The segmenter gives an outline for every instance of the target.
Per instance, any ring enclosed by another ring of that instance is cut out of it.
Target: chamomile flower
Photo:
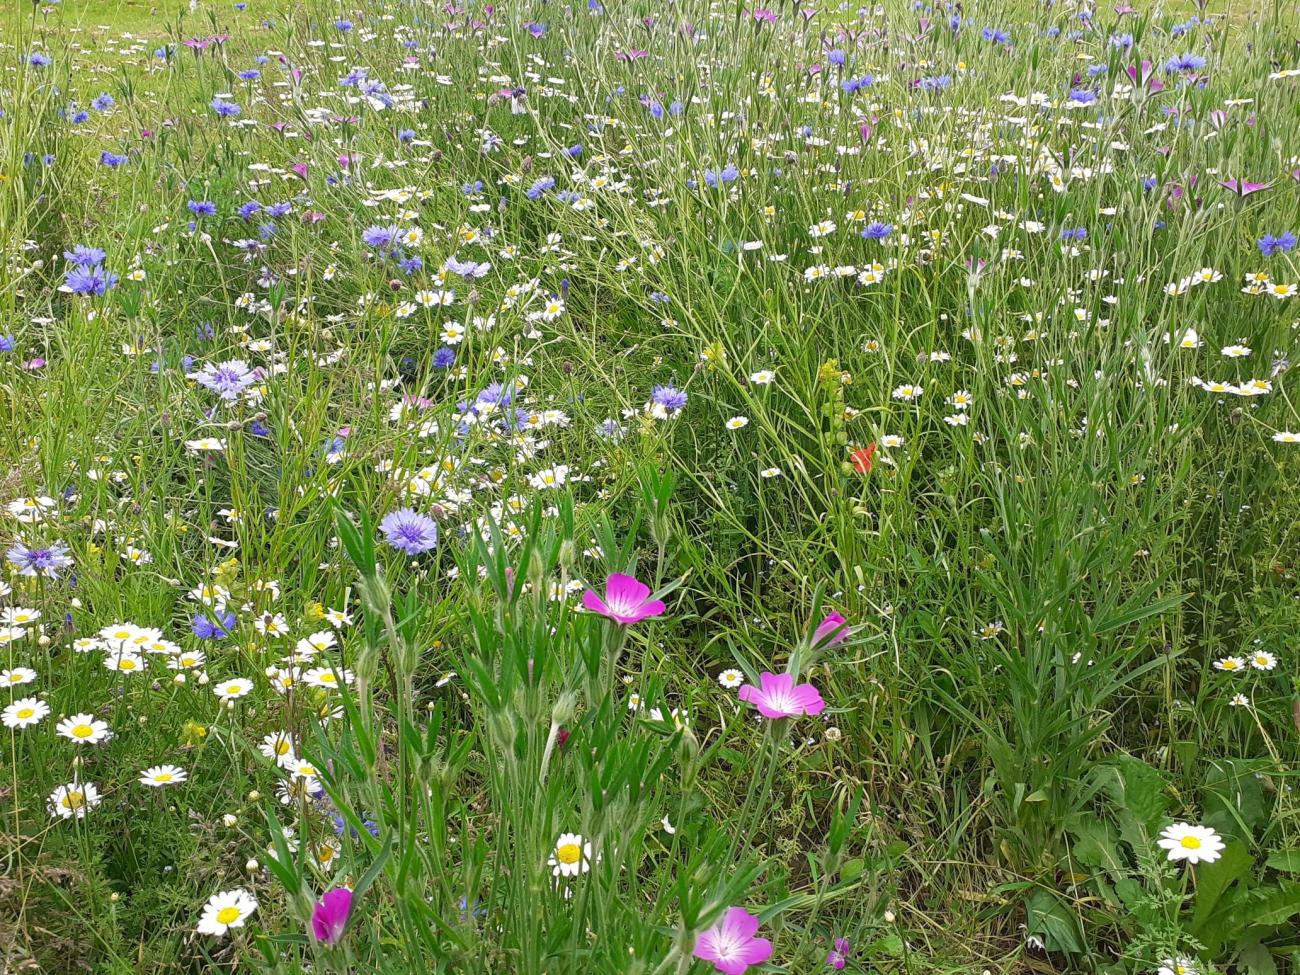
[[[139,780],[141,784],[150,787],[157,788],[184,783],[188,777],[188,773],[179,766],[171,765],[157,765],[146,769],[142,772]]]
[[[575,833],[563,833],[556,841],[548,860],[548,865],[555,877],[574,877],[586,872],[590,868],[592,851],[591,844],[580,835]]]
[[[0,712],[0,719],[6,728],[15,729],[24,729],[40,722],[50,714],[50,707],[43,701],[34,697],[25,697],[14,700]]]
[[[247,919],[257,911],[258,903],[251,893],[241,888],[217,893],[211,896],[205,905],[196,929],[198,933],[223,937],[230,929],[243,927]]]
[[[88,811],[99,805],[102,800],[98,788],[92,783],[73,782],[58,786],[52,791],[48,799],[48,808],[52,817],[64,819],[76,818],[81,819],[85,817]]]
[[[78,713],[64,719],[56,725],[56,732],[61,736],[77,744],[97,744],[107,740],[111,734],[108,724],[89,713]]]
[[[1202,862],[1213,863],[1220,857],[1225,845],[1221,838],[1212,828],[1181,822],[1166,827],[1161,833],[1157,845],[1166,851],[1168,859],[1175,862],[1184,860],[1193,865]]]

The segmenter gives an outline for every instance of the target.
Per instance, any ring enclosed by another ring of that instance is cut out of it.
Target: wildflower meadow
[[[879,4],[729,0],[10,0],[0,28],[0,971],[64,973],[469,973],[669,975],[772,973],[1276,975],[1300,971],[1300,384],[1300,9],[1295,0],[886,0]]]

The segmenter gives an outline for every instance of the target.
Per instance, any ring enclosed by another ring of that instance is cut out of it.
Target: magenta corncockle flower
[[[849,631],[846,625],[846,618],[837,612],[831,612],[823,619],[814,632],[812,641],[814,646],[819,644],[828,639],[827,646],[833,646],[842,642],[848,635]]]
[[[338,942],[344,931],[351,912],[353,901],[353,891],[345,887],[339,887],[326,892],[316,904],[312,916],[312,932],[315,939],[332,945]]]
[[[586,609],[604,616],[622,625],[628,625],[652,617],[662,615],[666,608],[662,601],[648,599],[651,589],[631,576],[615,572],[607,578],[605,595],[603,599],[593,590],[584,591],[583,604]]]
[[[731,907],[717,925],[702,932],[698,935],[693,953],[695,957],[712,963],[717,970],[727,975],[742,975],[749,966],[764,963],[772,956],[773,948],[771,940],[755,937],[760,921],[740,907]]]
[[[811,684],[795,685],[792,675],[763,672],[760,676],[760,687],[745,683],[738,692],[739,700],[754,704],[762,716],[774,719],[806,715],[813,716],[820,714],[825,709],[825,703],[816,688]]]
[[[1273,185],[1269,183],[1252,182],[1240,179],[1218,180],[1218,185],[1242,197],[1248,196],[1254,193],[1268,189]]]

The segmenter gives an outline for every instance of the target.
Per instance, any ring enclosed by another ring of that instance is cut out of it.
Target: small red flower
[[[873,458],[877,445],[873,441],[865,447],[854,450],[850,456],[853,468],[858,473],[864,476],[869,474],[872,467]]]

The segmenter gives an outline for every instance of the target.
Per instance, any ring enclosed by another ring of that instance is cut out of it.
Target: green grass
[[[71,563],[51,577],[22,576],[23,553],[6,556],[0,670],[36,672],[1,702],[38,696],[52,712],[30,727],[0,730],[0,951],[14,970],[703,973],[697,937],[734,904],[759,917],[774,971],[821,972],[838,937],[852,941],[849,972],[1157,971],[1167,959],[1261,975],[1294,967],[1300,894],[1295,767],[1297,446],[1275,436],[1300,428],[1291,396],[1298,299],[1243,293],[1248,274],[1300,284],[1294,249],[1262,254],[1259,238],[1297,230],[1297,79],[1294,5],[1227,8],[1219,24],[1176,29],[1194,7],[1096,12],[1086,32],[1074,11],[1013,4],[923,13],[892,1],[883,15],[777,8],[771,25],[730,4],[585,10],[507,2],[478,30],[440,6],[161,6],[68,0],[47,14],[6,13],[0,218],[8,264],[0,283],[0,501],[51,498],[39,522],[0,509],[2,548],[66,545]],[[827,710],[771,722],[728,687],[769,671],[816,686]],[[636,575],[666,603],[662,613],[624,628],[578,607],[616,571]],[[1169,864],[1156,839],[1181,821],[1212,827],[1227,845],[1215,863]],[[438,547],[415,558],[386,544],[379,521],[406,506],[438,522]],[[309,937],[314,900],[346,883],[358,904],[337,947]],[[221,937],[196,931],[207,898],[239,887],[257,898],[257,913]],[[117,284],[90,298],[63,291],[74,246],[100,247]],[[160,631],[131,674],[107,668],[121,649],[103,629],[124,622]],[[263,370],[228,400],[196,376],[229,359]],[[102,800],[79,819],[46,808],[56,788],[93,782]],[[591,844],[581,875],[558,883],[550,859],[568,832]],[[55,724],[82,712],[106,723],[111,739],[76,745]],[[278,767],[260,748],[282,735],[319,775]],[[1144,95],[1115,88],[1145,58],[1167,88]],[[1186,51],[1206,57],[1201,86],[1158,67]],[[163,763],[186,770],[185,783],[152,790],[138,778]],[[394,256],[367,229],[422,230]],[[680,412],[650,408],[665,384],[688,394]],[[1270,184],[1242,200],[1218,185],[1230,177]],[[492,264],[477,277],[441,270],[449,258]],[[849,622],[833,641],[813,634],[832,610]],[[227,703],[214,691],[236,677],[252,689]],[[1070,107],[1069,90],[1088,86],[1099,101]],[[1010,47],[980,38],[984,26],[1009,30]],[[184,39],[230,35],[195,52]]]

